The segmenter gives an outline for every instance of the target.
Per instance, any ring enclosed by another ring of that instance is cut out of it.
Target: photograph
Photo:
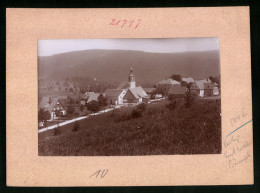
[[[219,37],[191,37],[189,38],[148,38],[86,39],[60,39],[38,40],[38,54],[37,58],[38,72],[38,156],[138,156],[161,155],[222,154],[221,107],[221,85]]]

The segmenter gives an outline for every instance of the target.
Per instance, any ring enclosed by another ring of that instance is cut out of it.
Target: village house
[[[168,97],[179,98],[184,98],[187,90],[186,87],[184,87],[179,85],[175,85],[171,87],[170,88],[168,92]]]
[[[124,103],[135,103],[148,102],[149,100],[149,98],[147,94],[140,85],[139,87],[131,88],[129,88],[123,98],[124,99]]]
[[[204,80],[199,80],[194,82],[191,87],[190,89],[191,91],[192,92],[196,94],[201,97],[207,96],[211,96],[213,95],[213,91],[215,84],[213,83],[208,79],[202,79]]]
[[[170,79],[172,78],[168,78],[166,79],[161,81],[156,84],[157,89],[158,88],[161,88],[165,90],[166,91],[168,91],[171,86],[176,85],[180,85],[181,83],[175,80]]]
[[[213,96],[213,92],[215,85],[215,83],[204,83],[204,96]]]
[[[49,121],[52,121],[58,118],[56,115],[56,111],[59,111],[60,113],[60,115],[66,115],[66,111],[64,107],[59,98],[47,97],[43,97],[41,100],[40,104],[39,105],[39,110],[42,109],[46,110],[50,113],[51,117]]]

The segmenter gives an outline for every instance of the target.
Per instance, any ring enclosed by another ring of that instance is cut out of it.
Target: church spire
[[[129,85],[129,88],[135,88],[136,87],[135,76],[134,75],[132,66],[131,65],[129,76],[129,83],[128,81]]]

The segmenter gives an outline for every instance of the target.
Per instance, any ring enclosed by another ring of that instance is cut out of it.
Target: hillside
[[[221,131],[220,100],[206,100],[200,99],[189,108],[184,108],[184,101],[178,101],[175,111],[172,112],[164,106],[169,102],[165,100],[155,104],[149,104],[142,117],[127,119],[125,117],[130,114],[134,107],[127,107],[117,110],[88,118],[78,122],[81,128],[78,132],[73,131],[74,123],[69,124],[61,127],[61,131],[60,135],[54,136],[55,130],[50,130],[39,134],[39,156],[114,156],[137,155],[154,155],[189,154],[217,154],[221,153]]]
[[[180,74],[183,76],[190,76],[196,79],[201,79],[206,78],[211,75],[220,75],[219,51],[196,52],[178,53],[153,53],[138,51],[114,50],[85,50],[81,51],[70,52],[48,56],[38,56],[39,74],[39,78],[55,80],[73,76],[86,76],[95,78],[106,81],[107,80],[118,81],[125,80],[128,75],[130,66],[133,65],[136,80],[140,82],[150,82],[154,83],[168,77],[172,74]]]

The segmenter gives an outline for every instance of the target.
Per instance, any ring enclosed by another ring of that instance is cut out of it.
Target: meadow
[[[221,153],[221,109],[220,100],[205,100],[197,99],[190,108],[186,108],[181,98],[177,103],[175,110],[171,112],[165,105],[170,102],[165,100],[152,104],[148,104],[145,111],[141,117],[133,118],[129,116],[135,107],[126,107],[106,113],[94,116],[78,122],[80,128],[76,131],[73,131],[74,123],[66,125],[60,128],[61,134],[54,136],[54,130],[50,130],[39,134],[39,144],[38,151],[40,156],[125,156],[148,155],[196,154],[217,154]]]

